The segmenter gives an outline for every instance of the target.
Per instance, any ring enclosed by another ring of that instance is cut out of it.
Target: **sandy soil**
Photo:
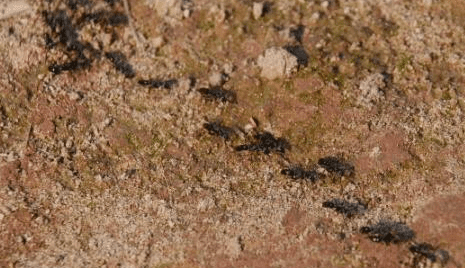
[[[122,0],[34,1],[20,2],[25,11],[0,20],[0,239],[0,267],[462,267],[465,263],[465,123],[465,2],[458,0],[327,0],[297,0],[257,2],[238,0],[128,0],[129,19]],[[415,238],[399,243],[375,242],[360,230],[382,220],[398,221],[414,231]],[[323,202],[336,198],[366,204],[366,210],[350,217],[323,206]],[[290,149],[274,150],[272,145],[255,146],[254,135],[266,131],[290,144]],[[354,166],[354,174],[332,172],[318,160],[332,155]],[[318,173],[318,179],[299,179],[282,174],[283,169],[300,166]],[[234,93],[235,97],[216,100],[201,94],[215,85]],[[220,122],[230,128],[228,140],[203,127],[208,122]],[[411,252],[411,246],[429,242],[432,255]],[[245,143],[271,152],[234,150]],[[148,78],[159,81],[155,88],[143,85]],[[449,259],[442,258],[438,250],[448,251]]]

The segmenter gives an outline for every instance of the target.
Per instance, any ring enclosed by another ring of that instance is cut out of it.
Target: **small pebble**
[[[263,14],[264,4],[261,2],[254,2],[253,5],[253,16],[255,20],[258,20]]]

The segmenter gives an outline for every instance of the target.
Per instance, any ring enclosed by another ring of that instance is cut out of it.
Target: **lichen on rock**
[[[360,92],[358,99],[358,103],[363,106],[370,108],[375,104],[384,99],[385,95],[384,90],[386,86],[385,79],[381,73],[369,74],[365,79],[361,81],[359,88]]]

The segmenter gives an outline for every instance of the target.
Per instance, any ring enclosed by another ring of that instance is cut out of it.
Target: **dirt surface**
[[[237,0],[208,1],[204,0],[129,0],[126,9],[123,1],[113,0],[38,1],[20,2],[25,11],[0,19],[0,245],[0,267],[462,267],[465,263],[465,121],[465,2],[458,0],[403,1],[399,0],[299,0],[256,2]],[[411,249],[423,244],[431,252],[423,254]]]

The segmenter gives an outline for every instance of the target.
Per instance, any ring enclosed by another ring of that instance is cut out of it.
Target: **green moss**
[[[48,67],[46,64],[42,64],[33,67],[26,70],[22,70],[18,75],[18,81],[26,88],[32,88],[37,87],[38,83],[39,83],[38,76],[42,74],[42,75],[49,74]]]
[[[152,145],[156,145],[158,147],[165,147],[166,145],[166,143],[160,135],[159,133],[154,133],[153,132],[151,141]]]
[[[125,136],[125,138],[129,144],[130,145],[136,150],[139,150],[141,146],[141,143],[139,138],[133,133],[126,133]]]
[[[62,185],[62,187],[63,187],[69,190],[74,190],[75,188],[76,187],[72,177],[70,175],[66,174],[68,173],[64,170],[57,172],[56,181]]]
[[[397,210],[399,215],[405,218],[409,217],[411,215],[413,208],[413,206],[408,204],[400,204],[399,206],[398,204]]]
[[[97,204],[94,202],[92,201],[88,203],[87,206],[88,208],[92,209],[92,210],[96,208]]]
[[[303,92],[298,95],[298,99],[302,102],[306,104],[311,104],[312,102],[312,94],[308,92]]]
[[[333,267],[345,267],[349,264],[343,255],[335,255],[331,257],[331,263]]]
[[[81,226],[79,235],[77,238],[78,241],[81,246],[81,249],[86,251],[89,250],[89,242],[93,235],[92,234],[92,228],[88,221],[81,218],[82,219],[81,222],[80,226]]]
[[[347,20],[345,16],[337,16],[332,22],[330,19],[330,26],[329,26],[333,35],[337,37],[341,40],[345,40],[346,39],[345,35],[349,35],[354,31],[354,27],[350,25],[350,21]]]
[[[356,105],[356,101],[355,101],[351,98],[346,96],[342,96],[344,97],[341,100],[340,105],[342,109],[345,109],[357,107]]]
[[[197,21],[196,28],[197,28],[205,32],[215,28],[215,24],[211,15],[208,10],[207,10],[204,9],[199,11],[199,15],[197,19]]]
[[[339,87],[340,88],[344,87],[345,81],[345,75],[341,73],[338,71],[333,71],[333,67],[328,63],[324,63],[321,67],[321,63],[319,67],[313,66],[313,70],[324,82],[328,83],[332,83]]]
[[[380,178],[381,181],[387,183],[391,184],[391,183],[395,182],[398,177],[397,173],[393,170],[389,169],[379,174]],[[406,168],[407,170],[407,167]]]
[[[298,99],[302,102],[306,104],[312,104],[319,107],[325,104],[325,98],[323,94],[321,89],[311,92],[303,92],[298,95]]]
[[[295,91],[294,84],[292,80],[285,80],[282,85],[282,89],[283,87],[287,92],[292,93],[296,92]]]
[[[413,56],[404,54],[401,54],[401,55],[398,60],[396,66],[398,70],[402,73],[404,73],[408,65],[410,65],[412,62]]]
[[[249,196],[255,196],[256,192],[255,186],[254,186],[253,182],[247,180],[243,180],[236,183],[231,184],[230,189],[232,191],[242,195]]]
[[[323,124],[323,119],[320,113],[315,113],[312,117],[308,118],[305,123],[303,122],[299,123],[298,125],[288,129],[284,132],[284,136],[288,138],[294,148],[293,151],[300,151],[304,152],[308,151],[312,147],[318,145],[321,141],[321,137],[323,137],[327,130]]]
[[[168,55],[168,54],[165,50],[167,49],[164,47],[161,48],[156,50],[158,51],[155,52],[155,56],[158,57],[167,57]],[[154,63],[155,64],[157,63],[157,59],[155,58],[152,59]]]
[[[459,107],[462,111],[463,112],[465,112],[465,99],[462,98],[458,98],[458,99],[457,103]]]
[[[183,63],[184,63],[183,67],[180,72],[181,75],[189,75],[199,77],[206,76],[208,70],[209,69],[204,67],[198,60],[188,53],[186,51],[186,55],[183,58]]]
[[[183,183],[185,183],[189,181],[189,178],[186,176],[181,175],[183,174],[177,174],[176,177],[176,179],[182,182]]]
[[[445,90],[442,92],[441,99],[446,100],[451,100],[452,98],[452,97],[449,91],[447,90]]]
[[[97,193],[103,193],[106,188],[104,183],[99,182],[95,180],[95,176],[96,172],[89,170],[83,170],[85,171],[81,171],[82,177],[83,177],[80,184],[79,185],[79,190],[80,192],[92,194]],[[94,208],[95,204],[91,201],[88,205],[89,208]]]
[[[207,31],[211,29],[215,28],[215,23],[212,21],[208,20],[206,21],[201,21],[198,26],[198,28],[199,28],[203,31]]]
[[[439,138],[432,136],[428,139],[431,141],[431,142],[435,144],[441,146],[439,147],[444,147],[448,144],[443,140],[440,140]]]

